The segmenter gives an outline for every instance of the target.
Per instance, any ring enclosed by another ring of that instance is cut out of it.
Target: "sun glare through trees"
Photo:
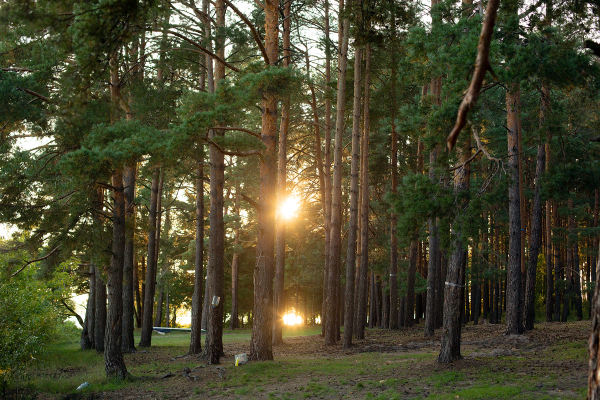
[[[474,365],[511,370],[537,346],[565,357],[572,386],[600,400],[600,134],[600,20],[597,0],[260,0],[35,0],[4,0],[0,4],[0,332],[0,399],[16,393],[25,382],[33,389],[25,398],[70,397],[84,381],[93,385],[82,397],[154,397],[146,392],[126,392],[156,381],[150,375],[181,370],[157,384],[182,389],[162,397],[283,397],[282,393],[252,392],[256,370],[290,382],[291,397],[426,398],[551,398],[561,378],[540,373],[535,385],[515,380],[484,389],[485,377],[472,377]],[[341,364],[317,382],[280,376],[298,353]],[[45,373],[32,348],[51,348],[49,359],[67,363],[55,339],[71,340],[62,350],[83,358]],[[411,365],[434,376],[416,392],[394,360],[412,356]],[[70,374],[95,356],[103,369]],[[563,367],[540,352],[535,360],[554,371]],[[373,368],[367,355],[386,357],[384,369]],[[122,381],[110,390],[98,389],[101,379]],[[360,372],[388,374],[388,378],[359,378]],[[588,343],[583,340],[583,321],[591,320]],[[60,390],[43,377],[62,377]],[[333,376],[352,364],[352,374]],[[229,379],[245,369],[249,376]],[[462,375],[470,386],[456,383]]]

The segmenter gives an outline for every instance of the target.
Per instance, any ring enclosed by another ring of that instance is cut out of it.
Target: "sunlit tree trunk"
[[[275,233],[276,196],[276,170],[277,154],[276,150],[277,132],[277,98],[275,93],[267,92],[263,94],[261,137],[264,148],[260,162],[260,176],[259,199],[260,208],[258,212],[258,237],[256,249],[256,263],[254,271],[254,299],[253,326],[250,351],[252,359],[261,360],[272,360],[273,301],[274,257]],[[265,47],[270,65],[274,65],[278,57],[278,21],[279,3],[274,0],[265,0]]]

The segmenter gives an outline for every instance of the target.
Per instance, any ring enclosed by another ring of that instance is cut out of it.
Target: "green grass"
[[[563,363],[586,362],[587,353],[585,341],[570,341],[566,339],[526,356],[478,358],[473,363],[476,367],[454,369],[450,366],[441,366],[434,362],[437,352],[430,349],[417,350],[406,353],[380,353],[374,352],[328,355],[282,357],[270,362],[253,362],[237,367],[230,363],[223,364],[225,378],[221,378],[209,367],[201,370],[205,381],[189,389],[191,394],[201,397],[225,393],[234,398],[249,398],[263,396],[295,399],[329,397],[357,397],[371,399],[427,399],[551,399],[563,394],[576,398],[585,397],[585,379],[579,388],[572,384],[565,389]],[[189,333],[175,333],[168,335],[154,335],[152,348],[142,350],[150,353],[148,357],[144,355],[125,355],[126,363],[133,379],[125,382],[107,381],[105,377],[103,357],[94,351],[80,352],[78,338],[54,344],[29,368],[27,386],[35,391],[47,393],[58,398],[72,392],[83,382],[88,382],[93,386],[86,393],[102,391],[139,390],[145,393],[154,392],[160,398],[167,398],[177,378],[162,380],[156,378],[168,371],[177,374],[187,366],[192,369],[204,363],[196,358],[171,358],[186,354],[189,344]],[[248,344],[251,330],[225,331],[224,343]],[[319,334],[320,327],[285,328],[284,337]],[[161,357],[150,362],[135,365],[130,359],[148,359]],[[565,392],[558,392],[556,388],[564,388]]]

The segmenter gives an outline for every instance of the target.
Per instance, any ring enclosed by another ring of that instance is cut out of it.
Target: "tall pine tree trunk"
[[[524,315],[524,330],[531,330],[534,328],[535,316],[535,289],[537,265],[539,250],[541,244],[542,226],[542,210],[540,196],[540,180],[543,172],[545,161],[545,149],[543,143],[538,144],[536,167],[536,172],[534,186],[534,196],[532,212],[530,245],[529,256],[529,263],[527,273],[527,280]]]
[[[443,326],[441,336],[441,347],[440,352],[437,358],[437,362],[444,363],[449,363],[462,358],[460,351],[461,335],[461,295],[463,287],[464,277],[464,271],[463,266],[466,253],[464,250],[463,227],[465,215],[463,211],[456,215],[452,228],[452,252],[445,281],[444,306]],[[468,174],[466,165],[464,165],[455,170],[454,183],[454,190],[456,198],[460,198],[464,192],[468,189]],[[460,162],[464,164],[469,157],[469,147],[470,143],[468,140],[462,154],[462,158]],[[466,199],[463,199],[460,209],[466,208]]]
[[[357,279],[359,280],[358,290],[357,319],[357,329],[354,336],[358,339],[364,339],[364,330],[367,312],[367,296],[369,255],[368,251],[369,235],[369,172],[368,168],[369,154],[369,143],[370,121],[369,117],[370,103],[370,79],[371,49],[370,44],[367,44],[365,50],[364,99],[363,111],[364,119],[364,127],[361,148],[361,158],[360,185],[362,190],[361,203],[361,223],[360,232],[361,238],[360,242],[361,250],[361,255],[359,271]]]
[[[546,322],[553,322],[553,307],[554,301],[553,297],[554,287],[553,266],[552,247],[552,202],[549,198],[546,202],[545,234],[546,244],[545,250],[546,264],[546,301],[545,314]],[[545,126],[546,117],[550,107],[550,90],[547,82],[542,82],[540,113],[540,122]],[[550,173],[550,149],[551,135],[550,130],[546,130],[545,157],[545,169],[546,173]]]
[[[337,292],[339,285],[339,277],[342,239],[341,234],[342,202],[342,159],[345,107],[346,79],[349,23],[348,19],[340,20],[339,38],[338,73],[337,107],[333,173],[331,213],[329,258],[327,264],[327,290],[330,295]],[[333,298],[326,301],[325,325],[325,345],[335,345],[338,335],[336,331],[337,323],[336,313],[338,312],[337,299]],[[343,11],[344,2],[340,0],[340,11]]]
[[[141,336],[139,347],[150,347],[151,345],[153,308],[156,283],[156,250],[156,224],[158,196],[159,189],[160,171],[160,167],[155,167],[152,174],[151,193],[149,216],[148,247],[148,252],[146,272],[143,314]]]
[[[258,237],[256,249],[256,263],[254,271],[254,300],[253,323],[250,354],[252,359],[259,360],[273,360],[272,344],[274,257],[275,234],[276,194],[276,170],[277,154],[276,150],[277,132],[277,98],[275,93],[267,92],[263,94],[262,113],[261,139],[264,146],[263,155],[260,161],[259,209],[258,214]],[[269,64],[274,66],[278,57],[278,29],[279,3],[274,0],[265,0],[265,46]]]
[[[122,351],[123,285],[123,271],[125,251],[125,200],[123,190],[123,169],[117,169],[112,176],[113,196],[114,200],[113,209],[113,230],[112,253],[110,266],[107,270],[107,289],[108,307],[104,351],[105,371],[108,378],[126,379],[127,371],[124,361]]]
[[[507,109],[508,163],[510,175],[509,192],[509,258],[507,272],[507,283],[506,334],[523,334],[520,299],[521,295],[521,208],[519,184],[519,122],[520,90],[518,85],[514,84],[506,95],[507,103]]]
[[[134,241],[135,219],[135,211],[134,207],[136,171],[136,165],[133,163],[126,166],[123,172],[123,178],[125,205],[125,224],[126,236],[123,275],[123,327],[122,348],[123,352],[131,352],[135,351],[134,334]]]
[[[222,333],[223,335],[224,293],[225,231],[223,215],[224,203],[223,191],[224,187],[224,173],[225,169],[224,156],[216,147],[211,145],[209,149],[210,169],[210,212],[209,251],[207,269],[207,276],[208,290],[205,295],[212,305],[208,309],[207,330],[204,354],[210,364],[219,364],[221,355],[223,352]],[[224,28],[226,7],[222,0],[218,0],[215,5],[217,28]],[[215,70],[215,88],[219,85],[221,80],[225,78],[225,66],[221,63],[217,63]],[[225,43],[223,37],[218,37],[216,44],[217,53],[223,60],[225,56]],[[223,135],[223,131],[210,130],[209,135],[211,140]]]
[[[194,290],[192,300],[191,329],[191,334],[189,354],[200,354],[201,350],[201,329],[202,313],[203,273],[204,239],[204,192],[203,188],[204,184],[203,173],[203,162],[201,159],[197,164],[196,191],[196,203],[195,207],[196,215],[195,250],[194,273]]]
[[[284,283],[285,261],[286,221],[285,216],[279,215],[277,219],[276,256],[275,278],[274,293],[275,291],[274,304],[275,314],[273,340],[274,345],[283,343],[282,333],[283,325],[284,303]],[[279,136],[278,161],[278,204],[283,204],[287,196],[286,184],[287,140],[290,118],[290,97],[286,95],[282,102],[282,112]],[[291,0],[287,0],[284,5],[283,38],[283,66],[288,68],[290,64],[291,52],[290,32],[291,26],[290,16],[291,10]]]
[[[346,259],[346,275],[344,329],[343,347],[348,348],[352,346],[352,338],[353,334],[355,310],[354,306],[355,290],[355,271],[357,244],[358,212],[359,184],[360,142],[360,129],[361,81],[361,68],[362,48],[358,45],[355,49],[354,82],[354,100],[353,111],[351,172],[350,195],[350,216],[348,232],[347,252]]]

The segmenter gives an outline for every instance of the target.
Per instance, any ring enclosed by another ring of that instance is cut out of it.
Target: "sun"
[[[299,209],[299,199],[293,196],[289,196],[279,207],[278,211],[279,215],[286,219],[290,219],[296,217]]]
[[[288,313],[283,316],[283,321],[285,325],[297,325],[302,324],[303,321],[301,316],[297,315],[294,313]]]

